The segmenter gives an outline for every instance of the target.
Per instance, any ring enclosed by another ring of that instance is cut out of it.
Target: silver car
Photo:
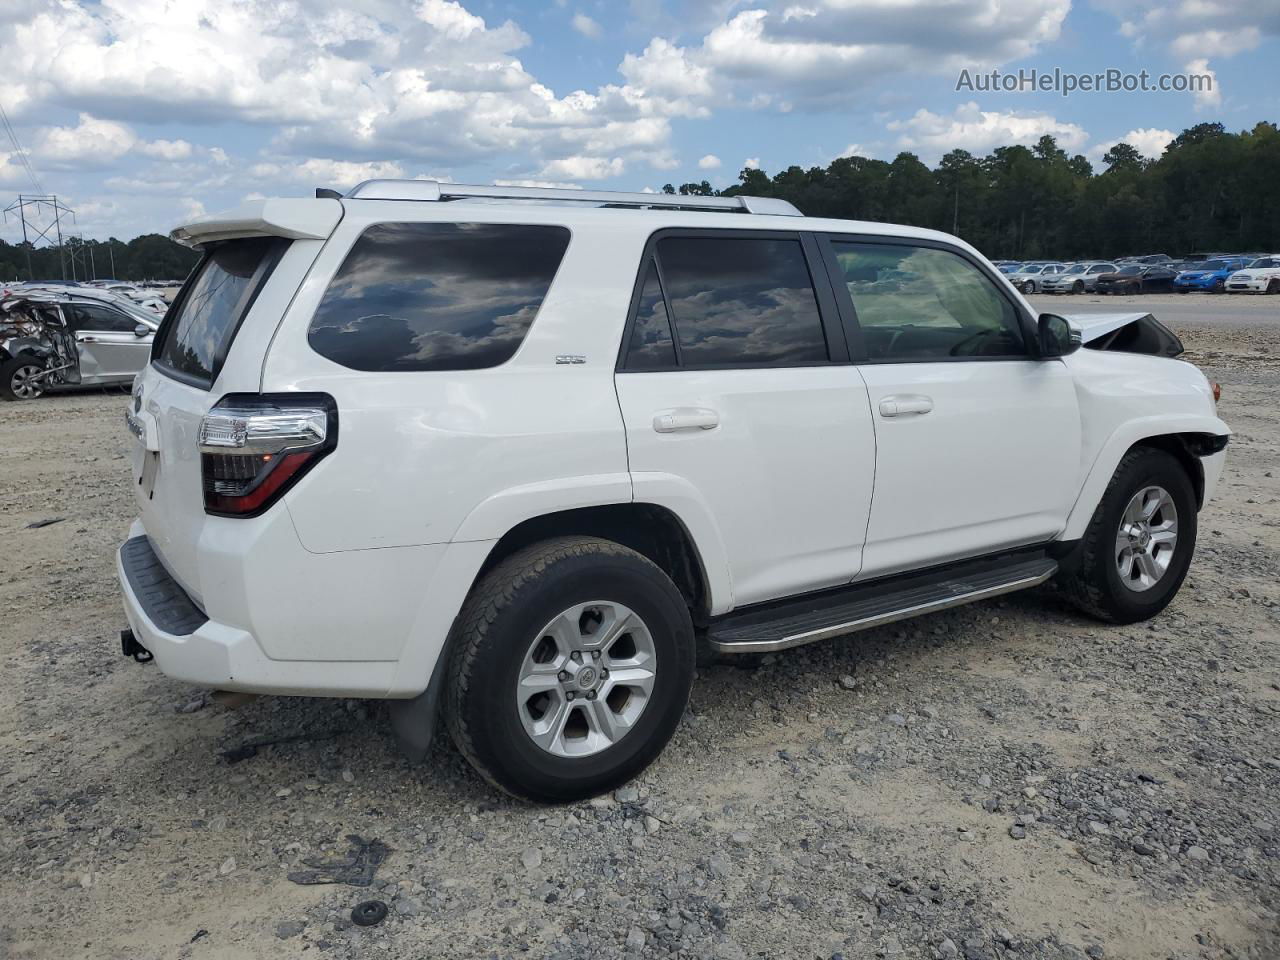
[[[1055,262],[1033,262],[1024,264],[1012,273],[1007,274],[1009,281],[1019,290],[1025,294],[1037,293],[1042,291],[1044,281],[1066,270],[1066,264]]]
[[[1107,261],[1083,261],[1069,265],[1064,271],[1044,280],[1041,288],[1043,293],[1067,293],[1076,294],[1095,291],[1098,279],[1104,274],[1117,272],[1118,268],[1115,263]]]
[[[127,302],[35,292],[0,299],[0,397],[11,400],[35,399],[51,387],[130,384],[137,373],[147,365],[159,317],[147,310]]]

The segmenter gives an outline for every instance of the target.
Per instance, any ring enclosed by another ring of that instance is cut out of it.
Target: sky
[[[719,188],[734,183],[743,167],[821,166],[847,154],[889,159],[906,149],[931,164],[953,147],[979,153],[1052,134],[1066,150],[1098,161],[1111,144],[1124,139],[1154,158],[1179,131],[1201,121],[1219,121],[1232,131],[1279,119],[1275,61],[1280,49],[1280,0],[549,0],[543,3],[488,0],[156,0],[0,0],[0,101],[37,182],[10,139],[0,129],[0,196],[6,205],[22,193],[54,193],[76,213],[70,231],[101,239],[167,231],[185,220],[263,196],[305,196],[321,186],[344,189],[371,177],[407,177],[639,190],[706,179]],[[1108,70],[1211,74],[1211,91],[1110,93],[956,90],[961,73],[1055,69],[1082,74]],[[12,214],[0,226],[0,238],[21,238]]]

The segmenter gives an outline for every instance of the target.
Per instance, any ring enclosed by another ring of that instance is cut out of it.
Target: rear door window
[[[787,238],[674,236],[661,238],[656,246],[666,297],[679,346],[682,367],[715,366],[799,365],[826,362],[829,356],[814,287],[800,239]]]
[[[569,230],[553,225],[467,223],[387,223],[370,226],[357,240],[328,287],[308,328],[309,345],[324,357],[349,368],[364,371],[437,371],[488,368],[509,360],[521,344],[550,287],[569,243]]]
[[[208,389],[216,378],[242,320],[273,267],[290,242],[279,237],[233,239],[213,246],[188,280],[166,317],[156,337],[153,358],[159,368],[175,378]]]

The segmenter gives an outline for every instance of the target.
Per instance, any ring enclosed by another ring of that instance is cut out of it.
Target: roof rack
[[[377,179],[363,182],[346,194],[346,198],[357,199],[444,201],[473,198],[591,203],[607,207],[682,209],[784,216],[804,216],[795,206],[783,199],[746,196],[717,197],[534,187],[473,185],[424,180]]]

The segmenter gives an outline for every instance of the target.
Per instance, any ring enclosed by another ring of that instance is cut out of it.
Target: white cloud
[[[189,158],[193,152],[193,146],[186,140],[167,140],[159,139],[148,143],[144,143],[139,146],[139,151],[145,155],[168,160],[179,160]]]
[[[803,6],[759,2],[753,9],[721,11],[724,18],[695,45],[683,47],[657,37],[641,55],[628,55],[620,69],[631,82],[657,95],[697,102],[706,98],[786,111],[798,103],[842,103],[865,97],[867,83],[882,84],[886,76],[907,72],[952,73],[962,66],[972,69],[1000,64],[1028,56],[1058,37],[1071,0],[910,0],[910,16],[906,16],[907,0],[813,0]]]
[[[1088,140],[1088,133],[1078,125],[1059,121],[1046,113],[982,111],[975,102],[968,102],[957,107],[951,115],[939,115],[922,108],[906,120],[888,122],[887,129],[899,133],[898,146],[924,154],[928,158],[935,158],[952,149],[963,149],[976,153],[985,152],[996,146],[1019,144],[1030,146],[1046,134],[1055,137],[1059,147],[1070,152],[1080,150]]]
[[[1125,142],[1134,147],[1145,157],[1152,160],[1159,159],[1167,147],[1177,136],[1172,130],[1151,128],[1132,129],[1122,137],[1098,143],[1088,150],[1088,156],[1098,162],[1116,143]]]
[[[856,143],[850,143],[839,155],[840,158],[860,157],[867,158],[871,156],[864,147]]]
[[[358,162],[317,158],[310,158],[302,161],[263,162],[253,165],[248,171],[251,176],[265,180],[276,180],[285,179],[317,186],[350,187],[366,180],[403,178],[405,174],[403,167],[396,162]]]
[[[760,157],[748,157],[743,162],[743,167],[746,169],[760,169]]]
[[[1193,97],[1195,105],[1198,109],[1213,108],[1221,106],[1222,98],[1216,74],[1205,57],[1189,61],[1186,68],[1189,73],[1203,76],[1208,78],[1208,83],[1201,89],[1194,92]]]
[[[626,167],[621,157],[608,158],[593,156],[572,156],[554,160],[543,167],[540,176],[552,180],[596,180],[621,175]]]
[[[720,158],[712,154],[707,154],[700,158],[698,162],[698,168],[705,170],[718,169],[722,164]]]
[[[571,20],[571,24],[574,30],[586,37],[594,39],[600,37],[602,33],[601,25],[587,15],[580,12],[574,15]]]
[[[76,127],[46,127],[38,130],[32,151],[42,165],[53,168],[100,167],[108,165],[130,151],[139,141],[131,129],[123,124],[93,117],[86,113],[81,113]]]
[[[1182,63],[1187,73],[1207,73],[1214,76],[1213,90],[1192,92],[1197,108],[1220,106],[1221,100],[1215,73],[1209,66],[1209,58],[1229,58],[1243,52],[1255,49],[1266,39],[1280,36],[1280,4],[1273,0],[1251,3],[1240,3],[1235,0],[1095,0],[1095,4],[1113,14],[1119,22],[1118,32],[1139,47],[1165,48]]]
[[[670,161],[671,115],[705,115],[707,107],[652,93],[626,80],[592,90],[552,91],[527,70],[516,55],[530,40],[515,22],[489,23],[453,0],[356,0],[321,20],[300,15],[296,5],[272,0],[183,0],[104,0],[99,4],[45,1],[0,33],[0,99],[19,121],[44,105],[74,103],[101,128],[48,137],[49,155],[69,165],[105,163],[133,149],[160,160],[191,159],[200,148],[166,140],[141,147],[129,124],[200,123],[252,124],[276,133],[266,152],[270,157],[322,157],[350,163],[388,162],[462,166],[493,163],[527,178],[556,161],[581,166],[580,157],[609,159],[592,167],[608,176],[631,159]]]

